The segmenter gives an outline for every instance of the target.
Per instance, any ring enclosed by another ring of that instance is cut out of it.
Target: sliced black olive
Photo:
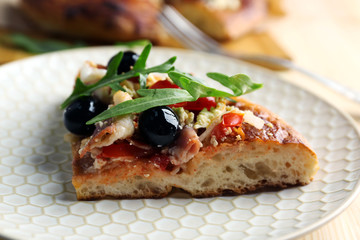
[[[86,122],[102,112],[107,109],[107,105],[103,103],[98,99],[91,96],[83,97],[76,100],[69,105],[64,112],[64,124],[67,129],[72,133],[78,135],[89,136],[94,132],[95,128],[94,124],[90,125],[86,125]]]
[[[148,142],[149,144],[154,145],[158,147],[162,147],[170,144],[177,138],[178,134],[181,129],[179,119],[175,112],[170,108],[166,106],[160,106],[158,107],[151,108],[141,113],[139,117],[139,129],[142,134]]]
[[[122,59],[118,68],[117,74],[121,74],[125,72],[129,72],[127,71],[131,70],[131,67],[134,66],[139,57],[139,55],[132,51],[125,51]],[[112,57],[109,61],[108,66],[109,64],[114,57]]]

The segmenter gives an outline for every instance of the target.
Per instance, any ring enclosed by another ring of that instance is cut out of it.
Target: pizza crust
[[[267,14],[267,1],[263,0],[227,0],[230,4],[236,6],[235,2],[239,2],[238,7],[232,8],[233,7],[225,8],[218,6],[220,1],[189,0],[169,0],[170,3],[184,16],[195,25],[211,37],[221,41],[235,39],[251,31],[262,22],[264,21]],[[217,4],[208,4],[215,2]]]
[[[160,198],[169,194],[173,188],[181,188],[195,197],[204,197],[217,196],[225,194],[241,194],[260,190],[266,187],[275,187],[284,188],[297,185],[309,184],[319,167],[316,155],[302,136],[277,116],[266,109],[260,106],[239,98],[236,106],[243,110],[249,110],[265,121],[265,126],[260,130],[248,124],[243,124],[242,129],[245,135],[244,139],[227,139],[216,146],[206,141],[200,151],[175,174],[170,171],[159,169],[148,159],[125,161],[110,161],[98,170],[93,167],[94,161],[88,153],[81,159],[78,152],[80,145],[80,140],[72,140],[73,157],[73,183],[79,200],[88,200],[106,198]]]
[[[252,30],[257,26],[265,19],[267,12],[267,2],[264,0],[227,0],[227,2],[237,2],[240,7],[233,9],[225,9],[214,4],[210,7],[208,2],[220,2],[222,1],[186,0],[105,0],[74,0],[70,1],[62,0],[21,0],[21,9],[39,28],[48,32],[54,33],[81,39],[112,42],[117,41],[129,41],[139,39],[148,39],[156,44],[165,45],[178,45],[173,43],[174,39],[169,35],[158,20],[158,16],[164,3],[172,5],[187,18],[203,31],[212,37],[219,40],[224,40],[235,39]]]
[[[70,1],[64,0],[21,0],[21,8],[24,13],[33,20],[40,29],[53,33],[73,37],[79,39],[84,39],[98,41],[129,41],[139,39],[148,39],[156,43],[164,41],[169,37],[157,21],[157,16],[162,5],[161,1],[155,0],[93,0],[89,1],[85,0],[74,0]]]

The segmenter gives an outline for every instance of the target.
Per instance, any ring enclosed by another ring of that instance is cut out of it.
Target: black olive
[[[174,111],[170,108],[166,106],[160,106],[158,107],[151,108],[141,113],[139,117],[139,123],[138,121],[140,131],[145,138],[149,144],[154,145],[158,147],[162,147],[170,144],[177,138],[178,134],[181,129],[180,124],[178,117]]]
[[[89,136],[94,132],[95,128],[94,124],[90,125],[86,125],[86,122],[102,112],[107,109],[107,105],[103,103],[98,99],[91,96],[83,97],[76,100],[69,105],[64,112],[64,125],[71,133],[79,135]]]
[[[140,56],[132,51],[125,51],[122,59],[119,65],[117,73],[120,74],[130,71],[132,66],[134,66],[139,57]],[[109,61],[108,66],[109,64],[114,57],[112,57]]]

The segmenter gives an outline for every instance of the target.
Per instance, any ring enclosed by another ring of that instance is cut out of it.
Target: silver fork
[[[360,103],[360,93],[349,88],[330,79],[311,72],[299,66],[288,60],[280,58],[262,55],[255,55],[237,54],[231,53],[223,49],[220,44],[200,30],[179,13],[176,9],[171,6],[165,5],[159,17],[160,21],[169,34],[170,34],[182,43],[185,47],[196,50],[229,56],[235,58],[262,66],[270,65],[280,67],[287,69],[294,70],[321,83],[348,98],[359,103]]]

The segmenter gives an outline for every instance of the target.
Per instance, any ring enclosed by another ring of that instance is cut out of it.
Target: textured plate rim
[[[276,75],[279,80],[285,82],[293,87],[301,90],[323,102],[329,107],[334,109],[343,117],[348,121],[348,122],[360,138],[360,128],[350,114],[344,111],[329,101],[310,91],[289,81],[287,81],[285,77],[281,76],[275,72],[265,68],[246,62],[236,59],[228,57],[205,52],[184,49],[164,47],[153,47],[152,50],[174,52],[174,56],[178,52],[189,54],[200,54],[208,58],[221,59],[229,61],[237,62],[238,64],[247,65],[252,68],[256,68],[267,74]],[[334,210],[324,217],[302,229],[293,232],[279,237],[276,239],[294,239],[305,235],[319,228],[335,218],[336,217],[349,207],[360,193],[360,179],[359,179],[350,194],[336,210]],[[143,47],[134,47],[130,48],[125,46],[100,46],[96,47],[88,47],[73,49],[58,51],[29,57],[1,65],[0,70],[21,63],[29,61],[35,61],[38,59],[54,56],[61,55],[75,54],[79,52],[84,52],[88,50],[95,51],[107,51],[111,50],[118,51],[128,49],[137,51],[143,49]],[[7,240],[11,240],[13,239],[0,233],[0,238]],[[0,79],[1,82],[5,79]]]

